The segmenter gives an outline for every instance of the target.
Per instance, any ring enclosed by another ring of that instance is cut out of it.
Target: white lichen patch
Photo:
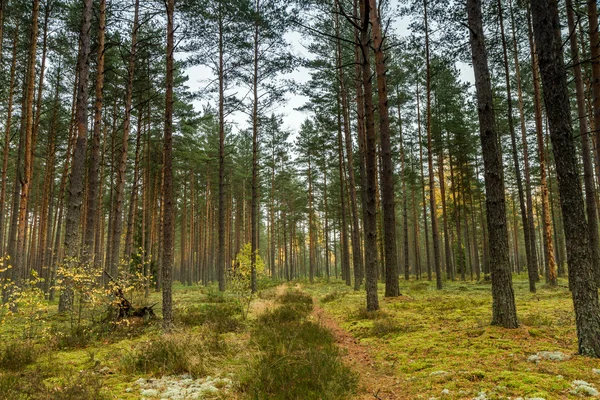
[[[478,393],[477,397],[473,398],[473,400],[488,400],[487,394],[483,391]]]
[[[540,360],[561,361],[567,360],[571,357],[559,351],[542,351],[528,357],[528,362],[539,362]]]
[[[139,387],[142,398],[168,400],[209,399],[214,398],[230,390],[233,382],[230,378],[214,377],[208,376],[203,378],[195,379],[188,375],[180,376],[165,376],[159,379],[147,379],[140,378],[135,382]]]
[[[434,371],[429,374],[429,376],[433,377],[438,376],[445,376],[449,375],[449,372],[441,370],[439,371]]]
[[[600,394],[596,388],[591,384],[585,381],[581,380],[575,380],[571,383],[573,388],[570,392],[571,394],[583,396],[594,397],[598,396]]]

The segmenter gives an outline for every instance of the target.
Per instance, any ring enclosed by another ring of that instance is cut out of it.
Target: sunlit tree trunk
[[[34,99],[35,87],[37,43],[38,37],[38,20],[40,1],[34,0],[31,21],[31,36],[27,74],[27,86],[25,106],[25,125],[23,157],[23,170],[20,174],[20,186],[21,184],[18,218],[17,245],[12,261],[14,270],[13,275],[15,281],[19,282],[24,276],[25,266],[23,262],[26,258],[25,234],[26,230],[28,203],[30,195],[30,191],[33,172],[34,150],[33,141],[34,119]]]
[[[13,103],[14,95],[17,59],[17,50],[19,42],[19,25],[17,24],[14,29],[14,33],[12,43],[12,58],[10,72],[10,81],[9,85],[7,109],[6,112],[7,114],[5,126],[5,132],[3,148],[3,153],[2,176],[0,194],[0,253],[3,257],[5,253],[5,241],[4,236],[6,229],[5,224],[7,207],[6,206],[7,175],[8,171],[9,156],[12,120]]]
[[[440,247],[436,200],[435,189],[435,173],[433,165],[433,146],[431,126],[432,109],[431,104],[431,74],[429,40],[428,17],[427,7],[428,3],[427,0],[424,0],[424,19],[425,41],[426,67],[426,86],[427,108],[426,121],[427,137],[428,159],[429,191],[429,197],[431,217],[431,222],[433,249],[433,258],[436,275],[436,283],[438,291],[442,289],[442,278],[440,252]]]
[[[429,229],[427,213],[427,200],[425,186],[423,154],[423,142],[421,130],[420,100],[419,91],[419,83],[417,78],[417,128],[418,132],[419,154],[420,177],[422,196],[422,207],[425,233],[425,244],[427,267],[428,280],[431,281],[432,279],[431,260],[429,238]],[[420,279],[420,272],[418,275]]]

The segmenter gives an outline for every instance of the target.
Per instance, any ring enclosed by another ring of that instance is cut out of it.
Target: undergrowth
[[[232,332],[239,330],[242,326],[240,319],[243,310],[239,304],[231,302],[218,302],[220,303],[193,305],[176,310],[177,320],[182,324],[188,326],[208,325],[214,330],[219,333]]]
[[[36,369],[23,372],[0,373],[0,398],[14,400],[80,400],[87,399],[102,400],[109,399],[109,395],[103,387],[102,381],[97,375],[84,371],[76,373],[63,373],[56,377],[56,372],[52,371]]]
[[[134,350],[124,356],[121,361],[123,373],[150,374],[156,376],[182,374],[189,374],[196,377],[206,375],[207,367],[211,360],[226,350],[225,346],[211,337],[208,331],[191,333],[174,333],[166,335],[160,335],[137,345]]]
[[[277,299],[280,306],[261,315],[252,331],[252,341],[257,347],[259,352],[248,372],[242,379],[241,387],[250,399],[272,399],[276,400],[315,399],[347,399],[356,388],[357,378],[353,371],[343,364],[331,333],[320,325],[307,319],[313,306],[311,297],[297,290],[289,290]]]

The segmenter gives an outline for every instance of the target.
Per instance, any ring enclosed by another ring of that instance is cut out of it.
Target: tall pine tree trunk
[[[371,78],[370,54],[369,19],[370,12],[376,12],[370,9],[369,0],[360,0],[360,18],[361,29],[360,33],[362,76],[362,81],[364,92],[365,120],[365,150],[364,154],[366,175],[366,187],[362,189],[366,191],[366,208],[363,212],[364,216],[365,248],[365,276],[367,299],[367,311],[374,311],[379,309],[377,289],[377,230],[376,197],[377,168],[376,163],[376,137],[374,121],[373,92]]]
[[[597,1],[589,0],[587,2],[589,31],[592,71],[592,80],[591,84],[593,104],[593,118],[596,141],[597,167],[600,168],[600,140],[598,140],[598,133],[600,130],[600,38],[597,9]],[[592,260],[596,278],[596,282],[600,285],[600,239],[598,231],[597,213],[592,214],[594,207],[590,207],[590,203],[592,194],[587,188],[588,184],[586,182],[586,195],[591,198],[587,202],[588,223],[590,234],[590,243],[592,247]],[[582,136],[582,140],[587,140],[587,134]],[[579,66],[574,60],[574,66]],[[574,29],[571,36],[575,36]]]
[[[567,247],[567,253],[569,269],[569,277],[574,305],[579,343],[579,352],[583,355],[600,357],[600,308],[595,280],[595,275],[588,233],[588,226],[585,214],[583,197],[576,157],[576,152],[570,118],[569,98],[565,68],[560,54],[562,46],[555,34],[555,29],[559,24],[558,15],[552,11],[548,0],[531,0],[531,8],[538,60],[544,91],[544,96],[555,160]]]
[[[505,193],[503,171],[498,140],[498,136],[496,131],[491,82],[485,46],[480,0],[467,0],[468,21],[470,32],[470,38],[477,96],[477,103],[480,128],[480,134],[485,171],[486,205],[488,223],[489,241],[495,245],[490,246],[490,260],[489,264],[491,272],[493,305],[492,306],[492,324],[502,326],[506,328],[514,328],[518,326],[515,301],[510,268],[505,202]]]
[[[395,297],[400,295],[398,276],[398,260],[397,255],[396,232],[395,201],[393,168],[388,105],[388,92],[386,78],[386,69],[384,49],[384,39],[381,23],[381,17],[378,11],[377,0],[368,0],[371,9],[370,18],[372,29],[373,44],[375,55],[375,67],[377,79],[378,111],[380,127],[379,131],[381,151],[381,185],[384,235],[385,263],[385,297]]]
[[[80,43],[80,48],[77,67],[78,77],[76,116],[76,130],[77,134],[75,143],[70,176],[70,184],[68,192],[65,238],[64,242],[66,261],[77,257],[79,253],[81,208],[83,199],[83,185],[85,160],[87,143],[87,112],[88,92],[91,19],[93,0],[84,0],[81,30],[79,39]],[[59,311],[63,312],[72,309],[72,290],[67,287],[61,292],[59,307]]]
[[[427,200],[425,186],[423,155],[423,143],[421,131],[420,99],[419,92],[419,83],[417,78],[417,128],[418,132],[419,154],[420,176],[422,196],[422,203],[424,226],[426,256],[428,281],[432,281],[431,259],[429,237],[429,227],[427,213]],[[420,278],[420,270],[416,277]]]
[[[112,240],[110,258],[108,262],[108,267],[113,275],[117,274],[120,261],[120,248],[123,223],[124,193],[128,151],[128,142],[131,129],[131,122],[133,89],[136,59],[139,11],[139,4],[140,0],[136,0],[135,4],[134,17],[131,36],[131,44],[127,70],[128,70],[125,98],[125,104],[122,141],[118,160],[115,187],[115,198],[113,203],[112,224],[112,231],[111,236]]]
[[[17,50],[19,42],[19,25],[17,24],[14,29],[12,52],[12,58],[10,72],[10,79],[8,97],[7,114],[5,126],[5,134],[3,148],[3,153],[2,176],[0,194],[0,254],[5,255],[5,241],[4,236],[6,229],[5,224],[7,207],[5,206],[6,201],[7,179],[9,156],[12,121],[13,101],[14,95],[17,59]]]
[[[172,276],[174,243],[173,230],[174,226],[173,219],[174,210],[173,201],[172,141],[173,127],[173,83],[174,61],[174,6],[175,0],[167,0],[166,7],[167,24],[166,93],[163,162],[163,218],[163,229],[162,293],[163,329],[168,332],[172,329],[173,322],[172,307]]]
[[[100,144],[102,129],[102,115],[103,99],[105,51],[106,9],[106,0],[100,0],[98,14],[99,23],[98,30],[97,59],[95,90],[93,133],[89,165],[87,178],[88,182],[86,228],[84,235],[84,251],[89,253],[91,257],[94,253],[94,243],[98,222],[98,201],[100,190],[99,172],[100,166]],[[102,260],[94,259],[95,263],[99,263]]]
[[[13,275],[17,283],[24,277],[24,265],[23,261],[26,255],[25,236],[27,220],[27,213],[33,170],[33,159],[34,155],[33,136],[34,115],[35,72],[37,48],[38,30],[38,20],[40,1],[34,0],[33,4],[32,19],[28,66],[27,73],[27,86],[25,106],[25,125],[23,163],[23,170],[20,176],[20,183],[21,185],[18,218],[17,243],[16,251],[12,260],[14,270]]]
[[[426,85],[427,107],[426,121],[427,137],[428,161],[429,189],[430,195],[429,199],[430,203],[431,221],[434,266],[436,274],[436,285],[438,290],[442,290],[442,275],[441,270],[440,247],[435,188],[435,173],[433,165],[433,147],[431,121],[432,117],[431,98],[431,70],[430,61],[429,38],[427,4],[427,0],[424,0],[424,18],[425,40],[426,64]]]
[[[225,85],[224,56],[224,43],[223,30],[225,29],[223,19],[224,17],[221,3],[219,3],[219,19],[218,23],[219,35],[218,39],[219,55],[219,156],[218,203],[218,237],[217,260],[217,278],[220,291],[224,291],[226,286],[225,267],[225,115],[224,117]]]
[[[525,203],[525,197],[523,187],[520,164],[519,161],[512,109],[512,95],[508,59],[508,55],[506,39],[504,31],[502,1],[498,0],[498,12],[500,24],[503,54],[503,61],[506,85],[508,122],[511,139],[513,161],[514,165],[517,184],[519,203],[523,228],[526,254],[529,283],[529,289],[531,293],[536,293],[537,269],[534,253],[535,253],[535,233],[531,228],[530,213],[528,212],[529,202]],[[523,139],[524,148],[525,153],[527,143]],[[523,138],[525,138],[526,132],[522,131]],[[522,123],[522,130],[524,126]]]
[[[143,133],[142,118],[143,113],[141,107],[138,112],[138,117],[136,137],[135,155],[134,160],[134,173],[131,191],[130,193],[126,235],[125,241],[124,258],[127,263],[132,255],[133,247],[133,238],[137,213],[138,205],[139,170],[141,146],[141,138]]]
[[[257,16],[254,28],[253,53],[253,81],[252,85],[253,89],[252,129],[253,134],[252,147],[252,175],[251,220],[251,291],[253,294],[256,290],[256,256],[258,252],[258,226],[259,222],[258,207],[258,167],[258,150],[259,146],[258,139],[259,122],[258,107],[259,95],[258,91],[259,67],[259,60],[260,20]],[[255,0],[255,11],[258,15],[260,8],[260,0]]]
[[[348,114],[346,114],[345,131],[345,136],[347,156],[347,165],[350,187],[350,197],[353,219],[352,239],[353,247],[353,261],[355,281],[354,284],[354,289],[359,290],[365,274],[365,268],[366,248],[364,258],[360,238],[360,230],[358,208],[358,202],[356,194],[356,183],[354,177],[354,171],[352,141],[350,134],[350,123]],[[366,175],[364,149],[365,143],[364,139],[365,135],[365,101],[364,90],[362,84],[362,69],[361,64],[362,60],[359,46],[355,46],[355,67],[357,127],[357,139],[359,151],[359,168],[361,184],[361,200],[363,219],[366,208]],[[354,0],[353,16],[355,20],[359,20],[358,2],[363,0]],[[355,28],[355,42],[360,44],[360,32]]]

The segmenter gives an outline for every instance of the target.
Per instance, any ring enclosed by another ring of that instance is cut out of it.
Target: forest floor
[[[599,396],[595,388],[600,388],[600,361],[576,355],[577,345],[571,297],[564,281],[555,290],[539,284],[537,294],[529,294],[525,276],[515,276],[515,291],[521,327],[513,330],[490,326],[491,300],[489,283],[447,282],[443,291],[435,290],[435,282],[419,281],[401,282],[402,297],[386,299],[380,286],[380,311],[366,312],[364,291],[356,292],[339,281],[309,283],[292,283],[262,290],[247,308],[234,293],[220,294],[213,288],[175,286],[176,328],[170,335],[162,335],[160,321],[133,320],[102,334],[57,334],[57,323],[29,327],[7,323],[0,325],[0,399],[214,399],[479,399],[563,399]],[[153,293],[148,303],[160,302],[160,294]],[[313,306],[305,309],[304,304],[312,298]],[[21,339],[26,328],[31,339]],[[47,314],[52,315],[55,305],[51,305]]]

